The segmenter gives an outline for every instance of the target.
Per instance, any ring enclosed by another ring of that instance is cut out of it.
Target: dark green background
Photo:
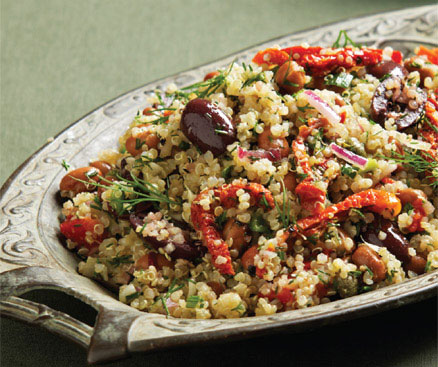
[[[153,80],[211,61],[259,42],[299,30],[360,15],[424,4],[436,4],[435,1],[402,0],[370,1],[320,0],[198,1],[86,1],[39,0],[31,1],[1,0],[1,73],[0,182],[4,182],[16,167],[49,138],[95,107],[124,92]],[[344,366],[429,366],[437,364],[436,341],[436,300],[432,300],[359,320],[298,335],[281,335],[207,347],[186,348],[136,357],[120,364],[125,366],[140,365],[245,366],[249,365]],[[2,318],[1,327],[1,366],[59,366],[84,364],[85,354],[81,349],[44,331]],[[93,312],[63,295],[43,292],[28,297],[49,303],[92,322]]]

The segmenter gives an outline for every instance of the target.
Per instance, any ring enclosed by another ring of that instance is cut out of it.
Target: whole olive
[[[202,257],[204,253],[202,247],[196,244],[190,239],[190,235],[187,231],[183,231],[185,241],[182,244],[172,243],[175,248],[169,255],[173,260],[180,259],[193,260],[197,258]],[[144,219],[149,211],[141,212],[135,212],[130,214],[129,218],[131,225],[136,231],[138,227],[143,227],[144,223]],[[159,248],[164,248],[170,242],[166,240],[158,240],[157,237],[147,236],[143,238],[145,242],[153,247],[154,247],[158,252]]]
[[[371,119],[383,126],[385,122],[388,118],[393,118],[398,130],[402,130],[416,123],[420,118],[424,110],[424,106],[427,98],[424,91],[413,86],[407,86],[407,82],[399,77],[392,76],[386,79],[379,84],[375,91],[371,105]],[[415,89],[414,98],[409,97],[410,90]]]
[[[387,248],[389,252],[393,254],[398,259],[404,263],[409,263],[411,258],[408,251],[409,247],[409,244],[407,240],[394,223],[389,220],[379,216],[369,225],[366,231],[362,236],[365,241],[374,245]],[[380,232],[384,233],[379,237]]]
[[[228,116],[214,104],[208,100],[197,98],[189,102],[184,109],[181,119],[181,130],[188,139],[204,153],[208,151],[212,152],[214,156],[218,156],[226,151],[227,146],[236,140],[236,130]]]
[[[368,72],[375,77],[380,79],[384,77],[385,75],[398,77],[402,77],[408,74],[408,72],[405,67],[391,60],[386,61],[382,61],[379,63],[368,68]]]

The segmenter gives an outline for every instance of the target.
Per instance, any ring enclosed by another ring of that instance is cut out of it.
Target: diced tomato
[[[268,295],[264,295],[260,293],[259,292],[259,297],[263,298],[267,298],[270,302],[274,299],[278,299],[283,305],[290,304],[295,301],[294,300],[294,296],[291,289],[286,286],[282,288],[276,292],[275,291],[271,291]]]
[[[311,261],[304,261],[304,270],[310,270],[311,266]]]
[[[422,56],[423,55],[427,57],[428,61],[434,64],[438,65],[438,48],[430,49],[427,48],[423,46],[419,46],[419,47],[416,53],[418,54],[416,55]]]
[[[394,180],[388,177],[385,177],[380,181],[384,184],[391,184],[395,182]]]

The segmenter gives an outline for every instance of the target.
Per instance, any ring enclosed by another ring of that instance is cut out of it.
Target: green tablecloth
[[[373,1],[316,0],[198,1],[90,1],[35,0],[31,1],[1,0],[1,87],[0,182],[4,182],[16,167],[50,137],[95,107],[124,92],[150,81],[221,57],[264,40],[314,26],[360,15],[418,5],[433,4],[437,1],[401,0]],[[278,364],[295,365],[422,366],[436,365],[436,299],[364,319],[298,335],[280,335],[210,347],[195,347],[151,354],[120,363],[124,365],[146,363],[151,366],[181,363],[185,365],[259,365]],[[85,354],[81,349],[43,331],[9,320],[1,319],[1,361],[3,366],[54,365],[76,365],[85,362]],[[85,319],[92,319],[93,313],[65,296],[43,293],[35,297],[41,300],[51,299],[55,305],[71,312],[80,312]]]

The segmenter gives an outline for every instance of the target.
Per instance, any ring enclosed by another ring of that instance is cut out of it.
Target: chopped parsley
[[[67,171],[69,170],[71,166],[64,160],[62,160],[61,164],[66,171]]]
[[[182,141],[181,141],[178,147],[182,150],[185,151],[189,149],[190,148],[190,144],[188,142]]]
[[[327,85],[338,86],[336,87],[346,88],[350,87],[351,83],[353,79],[353,75],[348,73],[342,72],[343,73],[335,74],[331,74],[327,75],[324,79],[324,84]]]
[[[424,271],[427,272],[430,270],[431,266],[431,261],[427,261],[427,263],[426,263]]]
[[[225,167],[222,171],[221,176],[225,179],[229,179],[231,176],[232,171],[234,167],[235,166],[231,165],[227,167]]]
[[[341,166],[341,174],[345,176],[347,176],[353,179],[357,174],[358,170],[358,168],[356,167],[354,167],[348,164],[344,164],[346,165]]]
[[[224,212],[215,218],[215,222],[219,230],[222,230],[224,225],[227,220],[226,210]]]
[[[140,292],[136,292],[134,293],[133,293],[129,295],[126,296],[126,300],[127,302],[131,302],[134,299],[140,296],[141,294]]]
[[[270,229],[268,223],[266,222],[261,214],[254,214],[251,218],[249,225],[250,230],[254,232],[265,234],[270,234]]]
[[[411,215],[413,212],[414,208],[411,203],[407,202],[409,203],[407,203],[403,206],[403,210],[401,210],[409,215]]]

